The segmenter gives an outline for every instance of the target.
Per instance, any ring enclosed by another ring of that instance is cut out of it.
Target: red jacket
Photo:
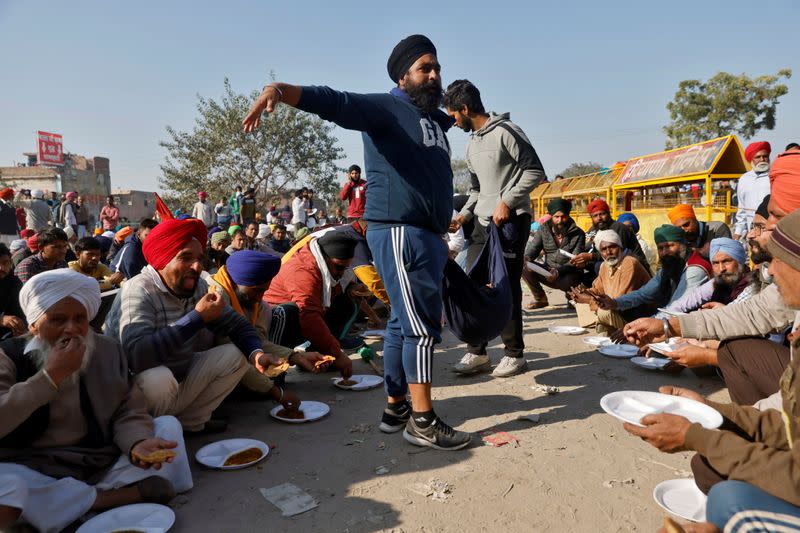
[[[337,357],[342,353],[339,342],[331,333],[324,319],[327,309],[323,307],[322,294],[323,288],[322,275],[307,243],[285,263],[272,281],[263,299],[273,305],[291,302],[295,303],[299,309],[301,330],[304,338],[311,342],[313,347],[322,354]],[[342,288],[338,285],[333,288],[331,298],[341,294]]]
[[[361,218],[364,214],[366,203],[366,197],[367,185],[365,180],[361,179],[356,183],[349,179],[340,193],[340,200],[349,202],[347,216],[350,218]]]

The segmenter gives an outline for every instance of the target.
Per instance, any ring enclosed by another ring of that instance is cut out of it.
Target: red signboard
[[[674,177],[707,173],[711,171],[711,167],[730,138],[730,136],[718,139],[696,144],[665,152],[634,158],[628,161],[622,174],[616,184],[636,182],[670,177]]]
[[[38,163],[41,165],[64,165],[63,143],[63,139],[62,135],[42,131],[38,131],[37,139],[38,145]]]

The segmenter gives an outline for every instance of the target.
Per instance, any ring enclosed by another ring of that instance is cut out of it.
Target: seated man
[[[692,462],[696,482],[701,490],[708,493],[707,518],[717,528],[731,532],[729,519],[746,519],[750,526],[747,531],[791,531],[800,527],[800,489],[796,480],[800,469],[800,402],[800,381],[796,378],[800,370],[800,357],[792,356],[788,367],[781,378],[780,393],[782,403],[780,408],[760,411],[753,407],[712,402],[692,391],[671,387],[663,387],[661,392],[690,398],[707,404],[721,413],[725,420],[722,430],[707,429],[680,416],[671,414],[657,414],[644,417],[641,421],[644,427],[625,424],[625,429],[667,453],[690,450],[698,452]],[[780,222],[770,238],[768,249],[773,257],[770,270],[785,304],[800,311],[800,211],[795,211]],[[664,332],[654,334],[632,324],[626,330],[629,340],[640,344],[664,337]],[[797,355],[798,339],[795,335],[792,345],[793,355]],[[800,324],[800,312],[795,315],[795,334]],[[778,528],[782,521],[793,527]]]
[[[23,284],[39,273],[55,269],[67,268],[67,263],[65,259],[68,247],[67,236],[64,231],[58,228],[51,228],[40,232],[36,236],[36,240],[38,247],[38,252],[23,260],[18,264],[15,270],[15,274]]]
[[[318,367],[314,364],[322,359],[322,355],[314,352],[301,352],[278,344],[273,340],[281,336],[280,328],[272,328],[272,309],[262,298],[280,268],[281,262],[278,257],[252,250],[244,250],[233,255],[228,262],[215,274],[208,279],[209,291],[215,291],[239,314],[243,316],[256,328],[264,351],[291,365],[298,365],[310,372],[318,372],[327,368],[327,364]],[[279,374],[281,386],[275,386],[270,378],[250,367],[241,382],[246,389],[284,403],[291,401],[298,406],[299,401],[294,394],[284,390],[282,385],[284,373]]]
[[[287,237],[287,230],[285,226],[279,224],[276,225],[268,242],[270,247],[277,252],[282,253],[288,252],[291,246],[291,242]]]
[[[157,226],[158,222],[149,218],[142,219],[136,232],[125,239],[125,243],[114,259],[111,265],[112,271],[121,273],[124,279],[130,279],[139,274],[147,264],[142,251],[142,246],[151,230]]]
[[[591,291],[572,290],[570,295],[576,303],[580,327],[596,326],[598,332],[609,333],[622,327],[629,321],[639,317],[635,316],[636,310],[629,310],[621,313],[613,310],[606,310],[599,307],[594,295],[604,295],[610,298],[616,298],[640,288],[651,279],[650,275],[636,258],[626,253],[622,246],[622,242],[618,234],[612,230],[601,230],[594,236],[594,242],[604,260],[592,285]]]
[[[172,414],[178,418],[187,432],[217,432],[226,429],[224,421],[211,418],[212,413],[239,382],[250,362],[262,373],[268,365],[277,363],[277,358],[264,354],[257,333],[247,320],[225,304],[221,297],[208,291],[207,283],[200,277],[207,233],[205,226],[199,219],[173,220],[163,221],[151,231],[142,248],[148,264],[141,273],[124,284],[106,320],[105,333],[119,339],[128,356],[136,385],[143,391],[150,411],[156,415]],[[227,336],[234,343],[214,347],[214,334]]]
[[[22,311],[19,304],[19,293],[23,283],[14,275],[10,251],[5,244],[0,243],[0,339],[8,337],[22,335],[27,329]]]
[[[101,248],[99,241],[92,237],[84,237],[77,242],[76,247],[77,259],[68,263],[69,268],[79,273],[90,277],[97,280],[101,291],[111,290],[124,279],[121,272],[112,273],[110,268],[100,262]]]
[[[244,232],[241,228],[237,228],[237,229],[230,233],[231,237],[231,243],[225,250],[228,256],[230,256],[239,251],[246,249],[246,238]]]
[[[710,242],[710,254],[713,278],[692,290],[688,291],[680,298],[667,306],[667,310],[682,313],[689,312],[702,308],[712,308],[726,305],[734,302],[748,300],[754,292],[751,286],[751,273],[747,264],[746,251],[741,243],[729,238],[716,238]]]
[[[352,362],[342,350],[341,342],[355,319],[357,308],[348,294],[348,284],[352,279],[351,264],[357,242],[353,237],[341,232],[329,231],[318,238],[313,238],[286,263],[282,267],[263,298],[274,306],[280,306],[284,315],[281,326],[284,332],[275,342],[283,346],[296,346],[306,340],[310,341],[312,349],[336,358],[334,364],[346,379],[352,374]]]
[[[592,273],[596,273],[602,261],[598,247],[594,242],[595,235],[601,230],[614,230],[620,237],[623,249],[640,261],[645,269],[650,273],[650,266],[636,236],[630,227],[611,217],[610,207],[606,201],[600,198],[596,198],[587,205],[587,210],[592,220],[592,225],[586,235],[586,251],[571,259],[570,263],[578,268],[585,269]]]
[[[639,221],[635,214],[630,212],[626,212],[619,215],[617,221],[622,224],[629,227],[634,233],[650,268],[650,272],[656,272],[658,268],[658,258],[656,250],[644,239],[640,233],[640,226]]]
[[[215,273],[226,263],[229,256],[225,250],[231,243],[231,238],[227,231],[219,231],[212,234],[210,238],[210,246],[207,252],[205,269],[211,274]]]
[[[688,204],[678,204],[668,212],[668,218],[673,225],[684,230],[686,234],[687,243],[691,249],[698,251],[704,258],[709,259],[709,249],[711,241],[716,238],[724,237],[731,238],[731,232],[729,227],[723,222],[716,221],[702,222],[697,220],[693,207]]]
[[[4,530],[17,520],[27,522],[42,532],[60,531],[87,512],[141,502],[167,503],[175,494],[193,488],[188,459],[179,422],[171,416],[153,419],[148,415],[140,392],[130,384],[126,357],[117,341],[92,333],[88,325],[100,306],[100,293],[96,281],[68,269],[44,272],[26,283],[19,295],[32,334],[0,342],[0,461],[0,530]],[[173,458],[146,457],[162,450],[174,452]]]
[[[705,283],[711,274],[711,265],[696,252],[688,249],[684,230],[671,225],[663,225],[655,230],[654,237],[658,250],[661,267],[653,278],[643,286],[636,290],[614,299],[598,295],[597,300],[600,308],[622,312],[644,307],[654,308],[667,306],[684,295],[688,291]]]
[[[571,264],[570,257],[562,252],[572,255],[582,254],[585,249],[585,234],[570,217],[571,205],[568,200],[557,198],[549,202],[547,208],[551,218],[543,224],[525,251],[526,261],[534,261],[539,257],[540,253],[544,253],[544,264],[551,274],[546,277],[532,271],[526,267],[523,271],[523,277],[534,296],[535,300],[529,309],[541,308],[549,305],[546,294],[540,283],[565,292],[580,284],[583,276],[583,270]]]

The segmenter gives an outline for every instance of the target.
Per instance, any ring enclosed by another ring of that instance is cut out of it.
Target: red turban
[[[38,252],[39,248],[38,243],[38,234],[34,234],[33,236],[29,237],[26,241],[28,247],[31,252]]]
[[[754,142],[748,145],[745,150],[745,159],[750,163],[757,152],[764,150],[771,154],[771,146],[768,142],[764,141]]]
[[[157,270],[163,269],[192,239],[196,239],[205,252],[207,236],[207,230],[203,222],[198,219],[188,219],[182,220],[170,219],[161,222],[155,228],[151,230],[142,246],[142,251],[147,262]]]
[[[20,233],[20,237],[23,239],[27,239],[32,236],[36,234],[36,232],[32,229],[23,229]]]
[[[671,223],[674,224],[681,219],[696,219],[696,215],[694,210],[692,206],[688,204],[678,204],[669,211],[668,211],[667,215]]]
[[[800,150],[790,150],[779,155],[773,163],[769,172],[771,188],[771,195],[770,200],[776,204],[779,208],[787,213],[800,209]]]
[[[596,212],[606,211],[610,213],[610,208],[607,202],[602,199],[598,198],[588,204],[587,210],[590,215]]]
[[[13,198],[14,194],[14,193],[13,189],[9,188],[5,188],[1,190],[0,191],[0,197],[4,200],[8,200]]]

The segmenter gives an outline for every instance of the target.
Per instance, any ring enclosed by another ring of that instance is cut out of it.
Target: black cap
[[[429,38],[423,35],[416,34],[407,37],[399,42],[394,48],[387,62],[387,69],[390,77],[396,84],[414,63],[422,56],[429,53],[436,55],[437,52],[435,46]]]
[[[359,241],[349,234],[338,231],[329,231],[318,239],[318,243],[323,252],[331,258],[345,260],[353,258],[355,247]]]

